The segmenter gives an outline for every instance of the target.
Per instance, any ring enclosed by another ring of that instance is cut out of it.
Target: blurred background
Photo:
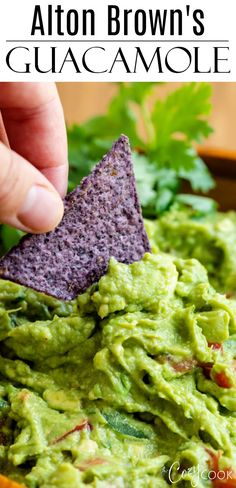
[[[71,83],[58,83],[58,89],[63,105],[67,124],[80,123],[92,116],[102,114],[105,110],[111,98],[116,92],[117,88],[115,83]],[[236,124],[235,120],[236,114],[236,83],[212,83],[212,102],[213,106],[210,121],[214,129],[214,133],[210,136],[204,144],[205,146],[232,151],[236,151]],[[172,83],[167,83],[163,86],[157,85],[156,91],[160,93],[160,97],[182,84]]]

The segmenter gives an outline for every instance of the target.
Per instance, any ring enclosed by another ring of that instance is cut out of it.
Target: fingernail
[[[36,186],[31,187],[27,194],[24,202],[17,216],[20,222],[27,230],[31,230],[33,232],[46,232],[52,230],[58,225],[62,218],[64,209],[62,200],[57,193],[49,190],[45,187],[36,185]]]

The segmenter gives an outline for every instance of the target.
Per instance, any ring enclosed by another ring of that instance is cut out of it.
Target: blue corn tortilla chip
[[[131,152],[128,138],[123,135],[115,142],[111,150],[94,169],[90,175],[82,180],[81,184],[64,199],[65,209],[64,216],[60,224],[54,231],[39,235],[27,235],[4,257],[0,261],[0,277],[10,280],[63,300],[70,300],[82,293],[91,285],[99,280],[102,275],[107,271],[109,260],[111,256],[124,263],[130,263],[141,259],[145,252],[150,252],[150,245],[145,231],[136,189],[131,157]]]

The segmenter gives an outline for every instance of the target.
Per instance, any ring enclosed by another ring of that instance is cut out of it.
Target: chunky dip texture
[[[154,245],[158,245],[160,250],[185,258],[193,258],[197,259],[204,265],[208,272],[210,281],[217,290],[228,294],[236,292],[236,213],[233,211],[225,213],[221,212],[214,212],[204,216],[190,209],[180,210],[178,208],[166,213],[156,221],[147,221],[146,226]]]
[[[65,303],[9,282],[0,281],[0,473],[30,488],[78,488],[88,486],[99,488],[164,488],[174,484],[180,488],[236,487],[236,306],[233,298],[226,298],[226,293],[232,294],[236,288],[236,218],[234,213],[214,215],[196,219],[191,213],[174,210],[156,222],[146,221],[146,228],[153,247],[153,254],[146,253],[142,260],[129,265],[119,263],[111,257],[107,273],[94,285],[72,302]]]

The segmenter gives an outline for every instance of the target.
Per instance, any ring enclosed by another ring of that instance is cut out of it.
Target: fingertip
[[[30,188],[20,209],[17,215],[21,230],[25,230],[26,232],[39,233],[45,233],[54,230],[58,225],[63,217],[64,211],[64,207],[63,202],[58,193],[39,185],[35,185]]]
[[[66,194],[68,179],[68,147],[65,120],[62,105],[55,85],[46,83],[23,83],[20,89],[16,83],[15,89],[9,83],[8,92],[6,87],[1,88],[6,90],[5,97],[0,94],[0,105],[2,108],[2,115],[11,148],[29,162],[42,173],[55,188],[62,197]]]

